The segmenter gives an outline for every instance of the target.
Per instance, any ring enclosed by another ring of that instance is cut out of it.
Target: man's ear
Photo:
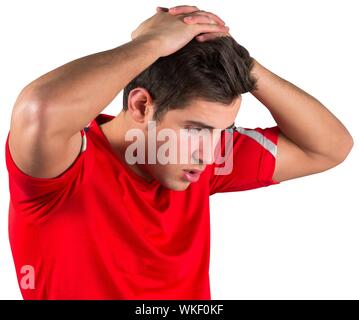
[[[133,89],[129,92],[128,99],[128,111],[134,121],[141,123],[147,123],[147,121],[152,119],[153,113],[153,103],[152,98],[148,91],[144,88],[138,87]]]

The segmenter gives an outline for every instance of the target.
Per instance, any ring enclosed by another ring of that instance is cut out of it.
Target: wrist
[[[253,75],[257,74],[259,66],[259,64],[256,60],[256,59],[252,57],[252,60],[250,69],[250,73]]]
[[[259,63],[253,58],[252,57],[252,62],[250,68],[250,77],[254,79],[255,79],[256,83],[254,89],[252,90],[251,91],[252,94],[257,91],[259,87],[260,75],[260,67],[261,67]]]
[[[150,55],[156,60],[161,57],[161,53],[159,49],[160,47],[160,41],[154,37],[153,37],[145,35],[144,36],[140,36],[135,38],[131,42],[133,45],[142,47],[142,50],[146,53]]]

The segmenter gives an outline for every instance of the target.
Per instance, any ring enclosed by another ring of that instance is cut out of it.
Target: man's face
[[[182,109],[171,110],[164,114],[160,122],[155,126],[149,127],[145,133],[146,145],[146,164],[138,165],[149,176],[156,179],[165,187],[175,190],[185,190],[192,183],[198,180],[200,176],[200,172],[194,173],[189,171],[197,170],[202,172],[208,164],[214,162],[214,148],[219,140],[221,131],[233,125],[239,109],[241,101],[240,95],[232,104],[228,105],[200,100],[192,101],[190,105]],[[157,157],[155,163],[150,163],[148,156],[149,151]],[[152,138],[156,136],[156,141]]]

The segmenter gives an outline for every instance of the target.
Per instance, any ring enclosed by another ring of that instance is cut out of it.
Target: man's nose
[[[196,164],[203,164],[204,160],[203,162],[203,157],[200,152],[201,151],[197,150],[192,153],[192,161]]]
[[[193,161],[197,164],[210,164],[213,162],[214,154],[213,156],[213,151],[210,145],[203,148],[200,148],[196,150],[192,153],[192,157]]]

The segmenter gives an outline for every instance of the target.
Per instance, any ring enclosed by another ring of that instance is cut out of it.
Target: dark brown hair
[[[127,110],[128,95],[131,90],[137,87],[145,88],[151,96],[155,107],[154,120],[159,121],[166,111],[178,108],[183,108],[190,103],[192,99],[200,98],[206,101],[223,103],[229,105],[241,94],[256,89],[256,80],[250,74],[253,61],[248,51],[231,37],[225,36],[201,42],[194,39],[178,51],[168,56],[161,57],[136,77],[124,88],[123,97],[123,109]]]

